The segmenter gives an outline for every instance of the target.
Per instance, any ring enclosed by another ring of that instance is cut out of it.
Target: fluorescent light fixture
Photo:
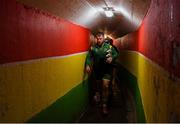
[[[106,17],[112,17],[114,15],[112,11],[108,10],[106,10],[105,13]]]
[[[104,10],[106,17],[112,17],[114,15],[113,12],[113,8],[111,7],[105,7]]]

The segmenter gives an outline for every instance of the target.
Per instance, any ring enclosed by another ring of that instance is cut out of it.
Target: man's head
[[[99,32],[96,34],[97,44],[100,45],[104,42],[104,33],[103,32]]]

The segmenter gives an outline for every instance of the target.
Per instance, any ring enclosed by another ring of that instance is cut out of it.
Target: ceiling
[[[113,38],[117,38],[127,34],[136,30],[140,25],[143,19],[146,14],[150,4],[150,0],[16,0],[23,3],[24,4],[38,8],[46,11],[60,17],[70,21],[74,23],[85,27],[89,29],[94,33],[98,31],[103,31],[107,34],[112,36]],[[108,6],[109,7],[113,7],[114,9],[114,16],[111,18],[107,18],[104,13],[103,8]]]

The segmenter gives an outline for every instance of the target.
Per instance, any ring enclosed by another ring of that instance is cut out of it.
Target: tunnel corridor
[[[0,0],[0,123],[7,122],[66,122],[71,123],[76,122],[80,123],[97,122],[148,122],[180,122],[180,85],[180,11],[179,13],[180,0]],[[111,95],[110,111],[107,116],[103,116],[100,112],[100,107],[95,104],[92,99],[91,88],[92,82],[84,70],[86,57],[90,46],[96,41],[94,36],[99,31],[104,32],[106,37],[113,38],[113,43],[119,51],[116,68],[118,72],[114,76],[116,80],[116,85],[115,94]],[[112,18],[106,15],[106,11],[110,11]]]

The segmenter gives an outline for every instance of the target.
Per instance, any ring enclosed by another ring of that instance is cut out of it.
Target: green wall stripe
[[[118,76],[123,83],[124,81],[124,83],[132,93],[135,101],[136,107],[137,117],[137,121],[142,123],[146,122],[144,111],[140,92],[138,85],[137,78],[132,74],[125,68],[121,65],[119,65],[119,71]]]
[[[54,103],[47,108],[43,110],[39,113],[29,120],[26,122],[75,122],[80,116],[82,112],[86,109],[88,102],[88,81],[86,80],[71,90],[66,94],[62,97],[60,98]]]

